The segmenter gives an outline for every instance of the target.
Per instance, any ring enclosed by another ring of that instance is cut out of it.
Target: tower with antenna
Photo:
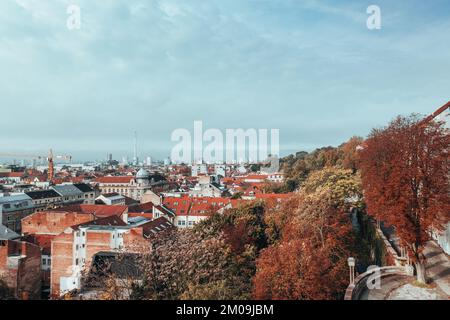
[[[137,153],[137,133],[135,130],[134,135],[134,150],[133,163],[134,165],[138,165],[139,161]]]

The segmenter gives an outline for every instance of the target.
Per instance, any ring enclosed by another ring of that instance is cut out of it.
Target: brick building
[[[146,239],[156,232],[164,230],[173,225],[166,219],[162,218],[152,221],[142,220],[142,222],[131,225],[127,224],[117,216],[111,216],[78,225],[75,225],[65,229],[64,232],[54,238],[51,245],[52,260],[51,277],[51,295],[56,297],[75,289],[80,289],[83,272],[89,271],[94,256],[100,252],[133,252],[147,245]]]
[[[4,280],[8,287],[12,289],[16,298],[21,299],[40,299],[41,295],[41,275],[40,271],[41,265],[41,253],[40,249],[37,245],[22,241],[10,240],[0,240],[0,277]]]

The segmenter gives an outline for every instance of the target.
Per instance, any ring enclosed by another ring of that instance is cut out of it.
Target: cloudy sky
[[[383,125],[397,114],[430,113],[450,99],[450,3],[446,0],[365,1],[257,0],[1,0],[0,5],[0,152],[44,152],[51,147],[59,153],[70,153],[80,159],[101,159],[110,151],[118,159],[132,154],[133,132],[138,130],[140,154],[161,158],[167,156],[174,144],[170,140],[171,132],[178,128],[192,129],[194,120],[202,120],[205,128],[280,128],[281,154],[328,145],[337,145],[354,135],[366,136],[373,127]],[[366,8],[374,3],[381,8],[382,30],[368,30]],[[67,6],[77,4],[81,10],[81,29],[72,31],[67,28]]]

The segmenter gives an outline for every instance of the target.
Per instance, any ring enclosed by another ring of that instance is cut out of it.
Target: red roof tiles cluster
[[[0,172],[0,178],[18,178],[23,177],[25,173],[23,172]]]
[[[94,182],[100,183],[111,184],[129,184],[131,180],[135,179],[134,178],[133,176],[103,176],[105,177],[100,177],[94,180]]]
[[[94,205],[83,204],[79,205],[71,205],[56,209],[56,211],[69,212],[77,212],[83,214],[92,214],[98,217],[116,216],[120,216],[128,211],[128,206],[124,205],[116,205],[112,206],[102,205]]]
[[[177,215],[209,215],[213,211],[217,211],[222,208],[230,204],[233,206],[235,206],[239,200],[229,199],[231,198],[205,197],[193,197],[185,196],[181,197],[167,197],[163,198],[163,205],[173,211]]]

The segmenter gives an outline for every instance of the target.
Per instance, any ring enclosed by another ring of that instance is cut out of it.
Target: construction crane
[[[69,155],[58,155],[54,156],[51,148],[47,156],[37,155],[27,154],[5,153],[0,153],[0,157],[18,157],[25,158],[42,159],[46,159],[48,162],[48,167],[47,178],[49,182],[53,181],[54,177],[54,159],[61,159],[71,161],[73,156]]]

